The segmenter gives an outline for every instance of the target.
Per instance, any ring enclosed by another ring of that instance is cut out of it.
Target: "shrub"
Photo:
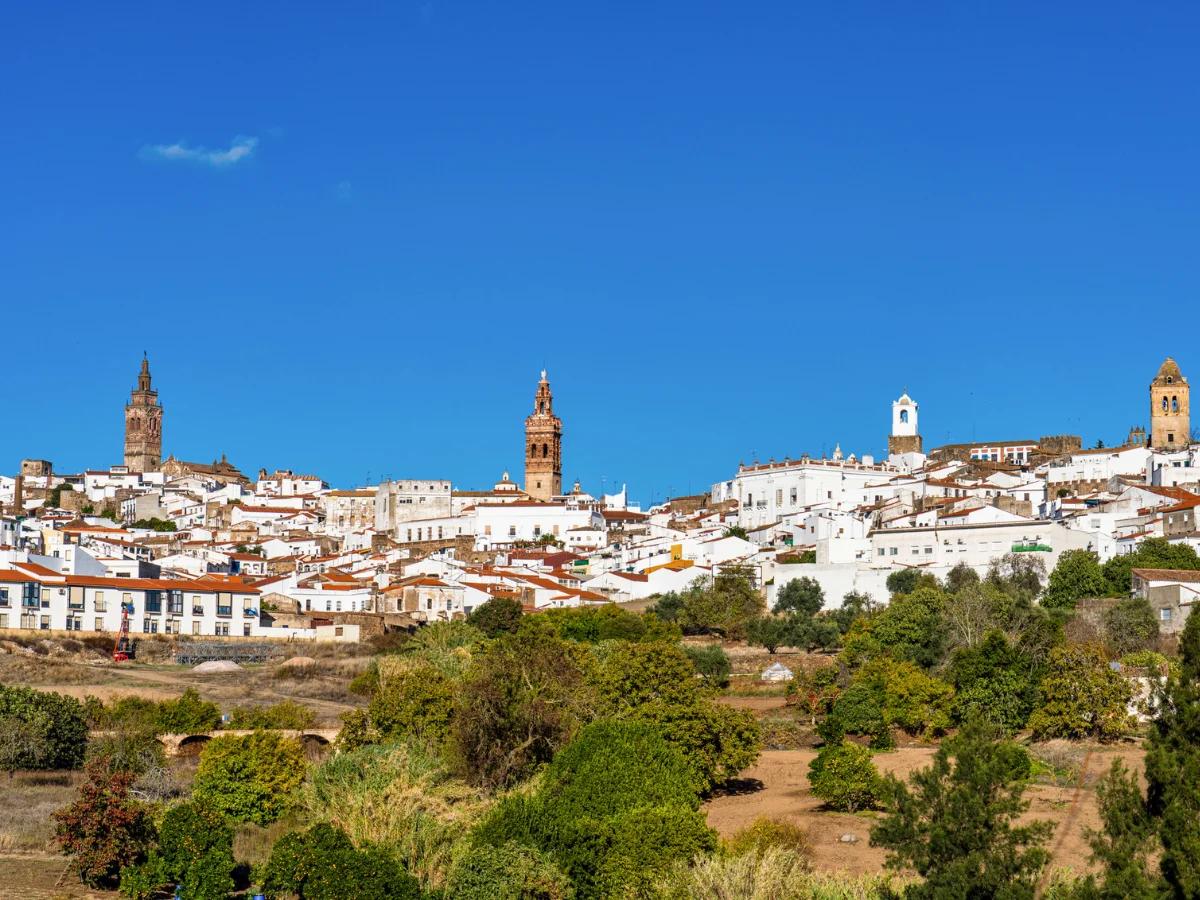
[[[455,701],[453,684],[445,675],[431,664],[406,660],[396,660],[400,665],[382,668],[380,687],[369,708],[371,722],[383,739],[400,739],[412,737],[434,746],[441,744],[449,733]]]
[[[664,872],[650,895],[654,900],[890,900],[898,896],[892,877],[876,875],[851,876],[843,872],[827,874],[810,871],[807,858],[780,848],[772,848],[761,853],[751,852],[737,856],[718,855],[693,861],[680,860]]]
[[[1124,667],[1157,669],[1169,661],[1166,657],[1156,652],[1148,650],[1142,650],[1129,653],[1123,656],[1120,661]]]
[[[1025,727],[1034,706],[1040,669],[1031,659],[1009,644],[1001,631],[991,631],[977,647],[956,650],[950,669],[949,676],[955,688],[954,715],[961,722],[975,716],[980,716],[1013,732]]]
[[[729,856],[740,856],[753,851],[761,856],[773,848],[785,850],[799,858],[811,862],[813,847],[806,831],[800,826],[792,822],[773,819],[761,815],[750,824],[740,829],[722,843],[722,851]]]
[[[944,655],[948,632],[944,620],[945,596],[934,587],[917,586],[911,592],[895,595],[890,604],[871,621],[870,634],[879,645],[897,659],[912,659],[924,668],[930,668],[938,664]]]
[[[379,743],[382,739],[379,733],[372,724],[368,710],[359,708],[346,711],[340,714],[339,719],[341,726],[336,743],[336,747],[339,752],[352,752],[361,748]]]
[[[780,646],[797,645],[793,620],[787,617],[778,615],[776,616],[761,616],[750,619],[745,624],[745,633],[748,645],[766,648],[773,655]]]
[[[230,713],[229,727],[240,730],[263,729],[302,730],[310,728],[315,724],[316,718],[314,711],[310,708],[291,700],[286,700],[268,707],[256,706],[233,709]]]
[[[687,645],[682,648],[697,672],[709,685],[722,688],[728,685],[731,668],[731,664],[728,656],[722,647],[716,643],[701,645]]]
[[[135,777],[131,772],[112,768],[103,757],[95,757],[87,763],[87,781],[80,787],[79,798],[69,806],[54,813],[55,839],[63,852],[73,857],[71,865],[85,884],[96,887],[112,882],[123,868],[133,864],[142,857],[153,835],[153,828],[146,807],[130,798],[129,791]]]
[[[524,632],[499,639],[474,661],[464,681],[457,688],[458,697],[451,735],[451,747],[459,769],[470,783],[493,789],[515,783],[552,757],[592,716],[595,704],[581,668],[566,643],[550,634]]]
[[[884,724],[898,727],[912,735],[920,734],[929,737],[942,733],[951,724],[950,711],[954,692],[951,686],[924,673],[912,661],[898,662],[887,657],[882,657],[865,665],[855,677],[855,684],[867,686],[876,697]]]
[[[522,621],[521,630],[545,630],[565,640],[592,644],[615,640],[635,642],[652,641],[667,641],[673,643],[679,640],[681,633],[677,627],[666,623],[655,614],[638,615],[623,609],[613,603],[603,605],[549,610]]]
[[[1133,692],[1128,682],[1109,667],[1102,649],[1095,645],[1068,645],[1051,651],[1038,692],[1038,706],[1030,717],[1029,726],[1036,741],[1059,737],[1073,738],[1092,737],[1102,740],[1112,740],[1129,733],[1135,724],[1127,708]]]
[[[84,761],[89,728],[84,717],[84,708],[79,701],[56,693],[38,691],[31,688],[0,685],[0,720],[15,720],[32,725],[34,729],[24,729],[28,738],[22,751],[13,753],[6,767],[10,772],[15,769],[78,769]]]
[[[761,735],[757,720],[750,710],[738,709],[714,701],[698,700],[688,704],[676,704],[660,701],[643,704],[629,713],[630,720],[651,724],[683,756],[701,792],[706,793],[734,778],[758,760],[761,748]]]
[[[447,896],[459,900],[570,900],[574,895],[574,890],[567,876],[548,854],[513,842],[497,847],[484,846],[474,848],[461,859],[455,867],[448,885]]]
[[[194,799],[210,805],[236,821],[249,821],[262,826],[275,820],[287,809],[291,802],[290,793],[303,781],[305,769],[304,751],[297,741],[274,732],[257,732],[247,736],[222,736],[209,741],[202,752],[194,783]]]
[[[812,794],[824,800],[831,809],[849,812],[874,808],[880,800],[883,784],[872,760],[870,750],[849,742],[826,744],[809,765],[809,778]]]
[[[264,892],[268,897],[277,898],[293,895],[303,900],[418,900],[422,892],[417,880],[405,872],[391,855],[379,848],[356,849],[347,835],[326,823],[321,823],[306,832],[293,832],[286,835],[275,845],[264,871],[262,882]]]
[[[368,699],[373,698],[379,689],[379,670],[377,661],[373,659],[368,663],[367,668],[352,679],[347,688],[349,692]]]
[[[786,691],[786,705],[795,709],[810,720],[810,724],[815,725],[818,717],[828,715],[841,694],[841,690],[837,684],[838,667],[834,665],[826,665],[814,670],[798,672],[788,684]]]
[[[493,597],[478,608],[474,609],[467,618],[467,623],[490,638],[498,637],[503,634],[514,634],[520,626],[523,609],[521,602],[515,598]]]
[[[172,808],[164,817],[159,834],[159,847],[142,866],[125,870],[121,877],[121,891],[136,900],[153,896],[173,884],[182,884],[183,895],[191,900],[225,900],[234,888],[233,873],[235,865],[232,849],[234,830],[220,811],[201,803],[188,802]]]
[[[889,849],[888,867],[914,870],[925,880],[909,885],[904,896],[913,898],[974,897],[1033,897],[1036,877],[1051,857],[1041,846],[1053,832],[1050,822],[1033,822],[1019,827],[1014,824],[1029,806],[1023,799],[1029,761],[1027,753],[1003,736],[1003,730],[972,719],[955,739],[940,746],[930,767],[910,776],[911,788],[891,776],[887,781],[890,815],[871,831],[871,844]]]
[[[466,672],[470,665],[476,648],[485,640],[484,634],[464,621],[441,622],[423,626],[403,645],[404,655],[411,655],[431,664],[449,678],[459,678]],[[386,666],[381,665],[381,679],[386,679]]]
[[[809,617],[815,616],[824,606],[824,592],[820,584],[816,579],[806,576],[790,580],[779,590],[774,608],[775,613],[793,612]]]
[[[891,745],[890,730],[884,719],[880,701],[875,691],[866,683],[853,684],[838,696],[829,716],[830,721],[836,718],[838,724],[846,733],[872,736],[872,744],[877,750]]]
[[[651,727],[637,723],[603,722],[590,725],[551,762],[537,791],[529,796],[513,795],[501,802],[476,830],[474,840],[483,846],[500,847],[512,841],[532,846],[552,855],[571,878],[581,900],[637,893],[669,862],[715,849],[715,836],[705,824],[695,780],[684,759]]]
[[[733,638],[740,637],[745,622],[763,612],[764,604],[761,595],[750,579],[750,570],[739,567],[725,567],[717,577],[703,576],[696,579],[683,595],[683,604],[678,614],[678,622],[685,628],[703,632],[714,632]]]
[[[695,669],[689,657],[679,646],[659,642],[648,644],[636,644],[628,643],[617,645],[603,661],[593,677],[602,705],[606,711],[616,714],[652,701],[663,701],[673,704],[690,704],[700,696],[699,685],[695,677]]]
[[[188,687],[178,699],[160,702],[156,715],[156,726],[161,733],[184,734],[211,731],[221,724],[221,713],[216,704],[202,700],[196,690]]]
[[[333,756],[314,769],[299,795],[299,805],[313,815],[344,831],[356,845],[375,844],[393,849],[408,871],[420,879],[428,890],[442,887],[452,867],[463,834],[474,825],[484,809],[476,791],[450,775],[442,763],[420,749],[403,743],[357,750]]]
[[[1055,568],[1051,573],[1041,604],[1045,608],[1071,610],[1081,598],[1109,596],[1109,585],[1105,578],[1096,554],[1085,550],[1070,550],[1061,554]]]

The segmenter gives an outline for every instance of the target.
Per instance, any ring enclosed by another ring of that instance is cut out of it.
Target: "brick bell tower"
[[[562,422],[552,411],[552,396],[545,370],[543,369],[535,397],[534,414],[526,418],[525,492],[536,500],[548,501],[562,493],[562,461],[561,456]]]
[[[131,393],[131,402],[125,406],[125,428],[124,463],[131,471],[140,472],[157,471],[160,467],[162,455],[162,428],[163,408],[158,405],[157,392],[152,389],[148,360],[144,355],[136,387]]]

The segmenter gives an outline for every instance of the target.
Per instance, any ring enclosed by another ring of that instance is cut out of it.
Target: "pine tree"
[[[1051,823],[1039,821],[1017,826],[1013,823],[1029,807],[1023,796],[1030,767],[1028,753],[1004,737],[1003,730],[975,718],[936,752],[932,766],[909,776],[912,788],[889,775],[890,816],[871,831],[871,844],[889,849],[888,867],[913,869],[925,880],[906,887],[907,900],[939,900],[955,898],[1022,900],[1033,897],[1038,873],[1051,857],[1042,847],[1052,833]]]

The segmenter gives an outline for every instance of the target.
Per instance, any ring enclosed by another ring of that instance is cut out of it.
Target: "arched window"
[[[1168,399],[1164,396],[1162,399],[1162,409],[1164,412],[1168,410]]]
[[[1167,384],[1172,384],[1173,382],[1173,376],[1167,376],[1166,381]]]
[[[544,401],[539,402],[539,406],[538,410],[539,414],[544,414],[545,410],[545,405]]]
[[[909,419],[909,415],[907,410],[902,410],[900,413],[900,423],[908,423]]]
[[[1178,400],[1176,396],[1173,396],[1171,400],[1171,408],[1173,412],[1177,412],[1179,408],[1178,404]]]
[[[548,456],[548,445],[543,443],[542,448],[542,455],[544,459]]]

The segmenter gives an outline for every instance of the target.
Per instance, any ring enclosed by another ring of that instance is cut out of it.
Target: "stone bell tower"
[[[1189,403],[1190,387],[1173,358],[1166,358],[1150,386],[1151,418],[1151,432],[1149,446],[1156,450],[1185,450],[1190,442],[1190,420]]]
[[[152,389],[148,362],[145,353],[136,387],[131,393],[131,401],[125,408],[125,426],[124,465],[134,472],[150,472],[159,470],[162,456],[162,428],[163,408],[158,405],[157,392]]]
[[[891,433],[888,440],[889,455],[901,455],[907,453],[921,453],[923,449],[922,440],[918,428],[918,404],[910,398],[905,387],[902,397],[893,402],[893,420]]]
[[[548,501],[554,497],[562,494],[562,461],[561,456],[562,422],[552,411],[552,396],[545,370],[543,369],[535,397],[534,413],[526,419],[525,492],[535,500]]]

